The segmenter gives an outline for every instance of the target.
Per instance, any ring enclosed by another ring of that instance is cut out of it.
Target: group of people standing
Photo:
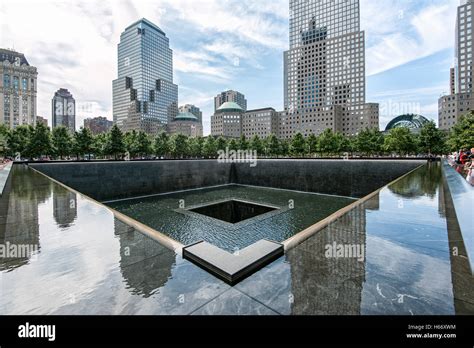
[[[461,150],[453,155],[453,162],[452,164],[455,168],[460,174],[467,175],[466,178],[468,182],[472,185],[474,185],[474,148],[469,149],[471,150],[467,149]]]

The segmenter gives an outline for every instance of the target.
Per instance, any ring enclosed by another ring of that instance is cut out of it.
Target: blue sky
[[[3,0],[0,4],[0,47],[15,49],[26,54],[28,59],[39,71],[38,114],[51,118],[50,101],[54,92],[61,87],[70,89],[77,101],[78,127],[82,125],[83,118],[102,115],[112,119],[112,101],[111,81],[116,78],[116,46],[125,27],[141,17],[149,19],[167,33],[174,53],[175,82],[179,85],[179,104],[191,103],[200,107],[204,115],[205,134],[209,132],[209,122],[213,109],[213,97],[223,90],[236,89],[245,94],[250,108],[271,106],[280,111],[283,105],[283,78],[282,55],[288,47],[288,0],[107,0],[103,1],[81,0],[38,0]],[[361,0],[361,27],[366,33],[366,51],[367,101],[381,103],[381,128],[385,127],[389,120],[401,113],[412,112],[437,120],[437,100],[440,95],[449,91],[449,68],[453,65],[454,45],[454,29],[457,0]]]

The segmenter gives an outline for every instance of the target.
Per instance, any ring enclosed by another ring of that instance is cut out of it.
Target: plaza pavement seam
[[[215,300],[222,296],[226,293],[232,290],[234,290],[238,292],[256,302],[278,315],[283,315],[280,313],[272,308],[242,291],[235,287],[231,287],[229,288],[201,306],[188,314],[188,315],[192,315],[195,312],[199,310]]]
[[[232,289],[232,287],[229,287],[222,292],[217,295],[195,309],[188,313],[187,315],[191,315],[195,312],[204,307],[208,304],[224,294]]]
[[[287,316],[287,314],[284,314],[275,309],[270,306],[270,304],[266,304],[254,297],[250,295],[243,290],[238,287],[238,284],[237,287],[234,289],[236,290],[247,296],[256,302],[257,302],[262,305],[277,313],[278,315]]]
[[[472,301],[470,300],[463,299],[458,297],[454,297],[455,300],[462,302],[467,303],[474,306],[474,298]]]

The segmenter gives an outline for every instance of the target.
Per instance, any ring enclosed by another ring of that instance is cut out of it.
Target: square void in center
[[[277,210],[277,208],[250,203],[236,200],[230,200],[225,202],[209,205],[193,209],[190,209],[190,211],[216,219],[235,224],[275,210]]]

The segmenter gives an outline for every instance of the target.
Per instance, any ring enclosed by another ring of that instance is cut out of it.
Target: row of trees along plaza
[[[291,140],[280,140],[274,134],[262,140],[257,136],[250,139],[243,137],[239,139],[226,139],[222,137],[189,138],[180,134],[170,136],[163,132],[154,137],[135,131],[124,133],[115,125],[108,133],[93,136],[89,129],[83,128],[73,134],[63,127],[54,128],[51,132],[47,126],[39,123],[36,127],[28,126],[20,126],[11,130],[0,124],[0,155],[16,157],[20,154],[22,159],[111,159],[115,160],[123,159],[127,152],[131,159],[146,158],[171,158],[175,159],[196,158],[215,158],[220,150],[256,150],[259,157],[285,158],[290,157],[338,157],[342,155],[357,156],[380,156],[437,155],[474,147],[474,114],[472,113],[463,117],[449,134],[437,129],[434,122],[427,123],[418,134],[413,134],[406,128],[395,128],[385,135],[377,129],[368,129],[353,137],[349,137],[327,130],[319,136],[311,135],[306,138],[301,134],[296,134]]]

